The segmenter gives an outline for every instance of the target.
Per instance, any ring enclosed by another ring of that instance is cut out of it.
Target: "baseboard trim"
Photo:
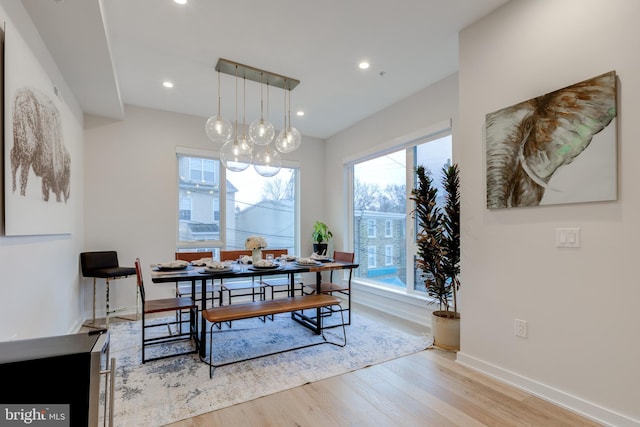
[[[636,420],[570,394],[517,374],[471,356],[461,351],[457,353],[456,362],[466,367],[473,369],[559,406],[604,425],[619,427],[640,427],[640,420]]]

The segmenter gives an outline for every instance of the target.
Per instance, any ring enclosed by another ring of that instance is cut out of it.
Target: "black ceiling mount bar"
[[[235,76],[242,78],[245,78],[262,84],[266,84],[287,90],[293,90],[300,82],[299,80],[246,65],[222,58],[220,58],[215,68],[216,71]]]

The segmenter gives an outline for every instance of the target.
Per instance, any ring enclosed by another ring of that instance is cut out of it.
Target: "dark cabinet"
[[[59,425],[82,426],[97,426],[101,414],[110,421],[107,406],[112,414],[113,388],[113,363],[109,359],[109,333],[105,330],[98,330],[93,332],[15,341],[0,342],[0,377],[3,383],[0,389],[0,426],[11,417],[14,421],[31,417],[35,420],[39,417],[60,421]],[[102,405],[100,405],[101,384],[104,384],[105,398]]]

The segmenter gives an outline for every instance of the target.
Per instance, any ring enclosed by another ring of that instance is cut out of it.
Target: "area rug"
[[[433,337],[412,335],[366,317],[353,313],[351,325],[347,326],[347,345],[343,347],[325,344],[233,364],[215,369],[213,378],[209,379],[209,367],[195,354],[141,363],[140,321],[110,324],[110,354],[116,361],[116,377],[114,399],[114,424],[118,426],[160,426],[312,382],[355,370],[420,351],[433,345]],[[232,327],[225,326],[214,332],[214,353],[217,363],[241,359],[313,342],[321,338],[292,320],[290,316],[285,314],[263,322],[257,318],[233,322]],[[326,331],[327,340],[341,341],[342,328],[333,328]]]

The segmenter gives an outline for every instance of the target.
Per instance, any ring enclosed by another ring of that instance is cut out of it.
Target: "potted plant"
[[[445,203],[443,207],[437,205],[438,190],[434,185],[429,172],[422,166],[416,167],[417,187],[411,191],[411,198],[416,204],[414,215],[418,222],[417,245],[417,267],[423,271],[426,289],[429,296],[434,298],[433,303],[439,303],[439,310],[432,312],[432,331],[436,345],[448,349],[458,350],[460,345],[460,314],[457,309],[457,292],[460,287],[459,275],[460,271],[460,211],[459,188],[459,170],[457,164],[444,166],[442,183],[445,193]]]
[[[332,233],[329,228],[326,224],[320,221],[316,221],[313,227],[312,238],[314,243],[313,246],[313,252],[320,255],[327,255],[328,241],[333,237]]]

